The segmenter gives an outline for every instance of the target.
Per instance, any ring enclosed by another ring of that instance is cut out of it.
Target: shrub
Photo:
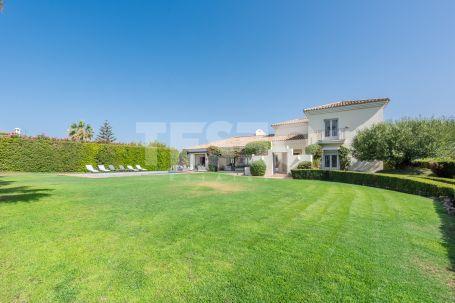
[[[85,164],[96,164],[131,165],[138,164],[150,170],[166,170],[171,167],[173,159],[172,155],[178,152],[174,149],[170,148],[163,144],[149,146],[126,144],[114,144],[86,143],[46,138],[0,138],[0,171],[56,172],[80,172],[85,171]]]
[[[455,175],[455,163],[454,159],[449,161],[442,161],[434,162],[431,168],[432,172],[436,174],[437,176],[445,178],[453,178]]]
[[[258,160],[251,163],[250,168],[251,174],[254,176],[264,176],[266,171],[266,163],[262,160]]]
[[[256,142],[251,142],[245,145],[244,153],[247,155],[267,155],[268,151],[271,147],[271,142],[269,141],[254,141]]]
[[[295,179],[312,179],[338,182],[362,185],[381,188],[418,195],[433,197],[448,196],[455,197],[455,186],[453,185],[442,183],[437,181],[414,177],[395,175],[363,173],[359,172],[320,170],[297,170],[291,170],[292,177]]]
[[[297,169],[311,169],[312,167],[312,162],[308,161],[303,161],[299,163],[297,167]]]
[[[455,175],[455,161],[454,159],[442,158],[436,158],[434,159],[422,159],[414,161],[413,162],[414,165],[431,169],[433,173],[437,175],[438,177],[449,178],[453,178]]]

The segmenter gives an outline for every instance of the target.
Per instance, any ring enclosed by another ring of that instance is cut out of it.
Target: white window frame
[[[337,151],[333,153],[327,152],[329,153],[324,152],[323,155],[322,167],[323,169],[334,170],[338,170],[339,168],[339,156],[338,151]],[[326,164],[327,156],[328,158],[328,167]],[[333,161],[334,159],[335,156],[335,161]],[[335,163],[335,167],[334,165]]]
[[[339,135],[339,119],[337,118],[333,118],[329,119],[324,119],[324,137],[327,138],[337,138]],[[329,124],[329,135],[326,134],[327,126],[327,121]],[[336,127],[334,127],[334,121],[336,121]]]

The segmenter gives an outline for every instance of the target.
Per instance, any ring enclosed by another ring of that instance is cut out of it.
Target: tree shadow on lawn
[[[0,204],[5,203],[31,202],[36,201],[44,197],[49,196],[52,189],[36,188],[32,188],[28,186],[4,187],[10,185],[15,181],[10,181],[0,180]]]
[[[449,270],[455,272],[455,216],[447,214],[447,211],[439,200],[435,199],[433,204],[438,215],[441,221],[440,229],[443,236],[443,245],[446,247],[450,264]]]

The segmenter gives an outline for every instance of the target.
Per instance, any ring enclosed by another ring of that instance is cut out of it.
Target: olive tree
[[[453,134],[454,120],[446,119],[404,119],[398,121],[384,122],[358,132],[352,143],[352,155],[359,160],[364,161],[369,161],[378,160],[387,161],[395,167],[400,168],[410,165],[412,161],[416,159],[443,156],[453,153],[453,142],[455,138],[449,134]]]
[[[271,147],[271,142],[269,141],[255,141],[249,143],[245,145],[244,153],[249,156],[254,155],[267,155],[268,151]]]
[[[313,167],[318,168],[320,165],[320,159],[322,158],[323,150],[322,152],[322,147],[318,144],[310,144],[312,145],[308,145],[305,149],[305,153],[307,154],[311,154],[313,157]]]

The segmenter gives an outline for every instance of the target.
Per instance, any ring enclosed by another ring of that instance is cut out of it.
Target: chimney
[[[256,136],[264,136],[267,134],[261,129],[257,129],[255,133]]]

